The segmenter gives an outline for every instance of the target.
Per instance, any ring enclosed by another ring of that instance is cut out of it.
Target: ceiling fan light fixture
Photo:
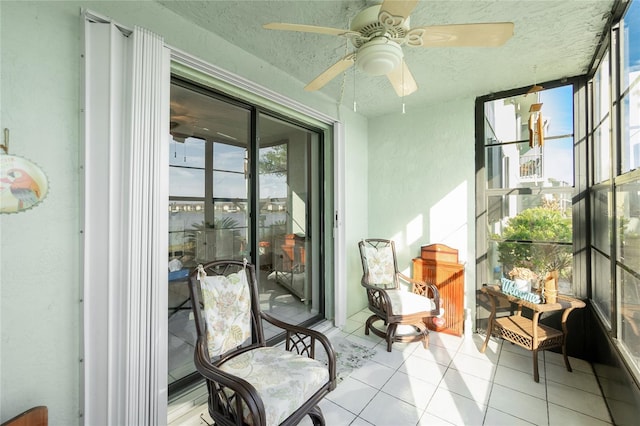
[[[356,65],[364,72],[371,75],[386,75],[398,66],[402,62],[403,54],[401,46],[397,43],[384,37],[376,37],[358,49],[356,56]]]

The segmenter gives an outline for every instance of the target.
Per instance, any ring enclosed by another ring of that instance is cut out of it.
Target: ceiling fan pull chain
[[[356,112],[357,112],[356,92],[356,70],[354,66],[353,69],[353,111]]]
[[[401,72],[402,98],[402,114],[405,114],[405,100],[404,102],[405,94],[405,83],[404,79],[405,75],[405,68],[401,62],[402,69]]]

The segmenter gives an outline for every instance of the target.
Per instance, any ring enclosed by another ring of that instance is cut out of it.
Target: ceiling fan
[[[514,23],[508,22],[427,26],[410,28],[410,15],[419,0],[384,0],[380,5],[370,6],[363,10],[353,19],[349,30],[300,24],[278,23],[264,24],[265,29],[314,33],[346,37],[355,49],[323,72],[304,88],[308,91],[314,91],[321,88],[338,75],[355,64],[364,72],[373,75],[386,75],[398,96],[407,96],[417,90],[417,84],[403,58],[402,47],[406,45],[412,47],[493,47],[503,45],[513,34]]]

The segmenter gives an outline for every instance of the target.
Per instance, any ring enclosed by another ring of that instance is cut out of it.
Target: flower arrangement
[[[531,282],[537,280],[538,275],[529,269],[522,267],[514,267],[508,274],[512,280],[519,279],[526,280]]]

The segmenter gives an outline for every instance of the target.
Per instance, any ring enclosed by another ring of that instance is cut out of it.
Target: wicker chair
[[[208,390],[208,406],[209,412],[216,425],[295,425],[308,414],[314,425],[325,425],[324,419],[318,404],[324,396],[336,387],[336,357],[332,345],[324,335],[316,331],[282,322],[261,311],[254,265],[244,262],[228,260],[211,262],[197,267],[190,275],[190,291],[195,319],[197,338],[194,359],[197,370],[205,378]],[[282,346],[270,347],[266,345],[262,322],[264,320],[283,330],[285,341]],[[315,350],[324,351],[326,362],[315,360]]]
[[[436,317],[442,314],[440,306],[440,295],[435,285],[412,279],[398,271],[394,241],[384,239],[367,239],[359,242],[359,248],[363,270],[361,284],[366,289],[368,301],[368,308],[374,313],[366,321],[365,332],[367,336],[370,331],[387,341],[387,351],[391,352],[392,344],[396,342],[407,342],[422,341],[425,348],[429,346],[429,332],[425,320],[431,317]],[[400,285],[407,286],[409,291],[404,291]],[[382,326],[375,325],[376,322],[383,322]]]

